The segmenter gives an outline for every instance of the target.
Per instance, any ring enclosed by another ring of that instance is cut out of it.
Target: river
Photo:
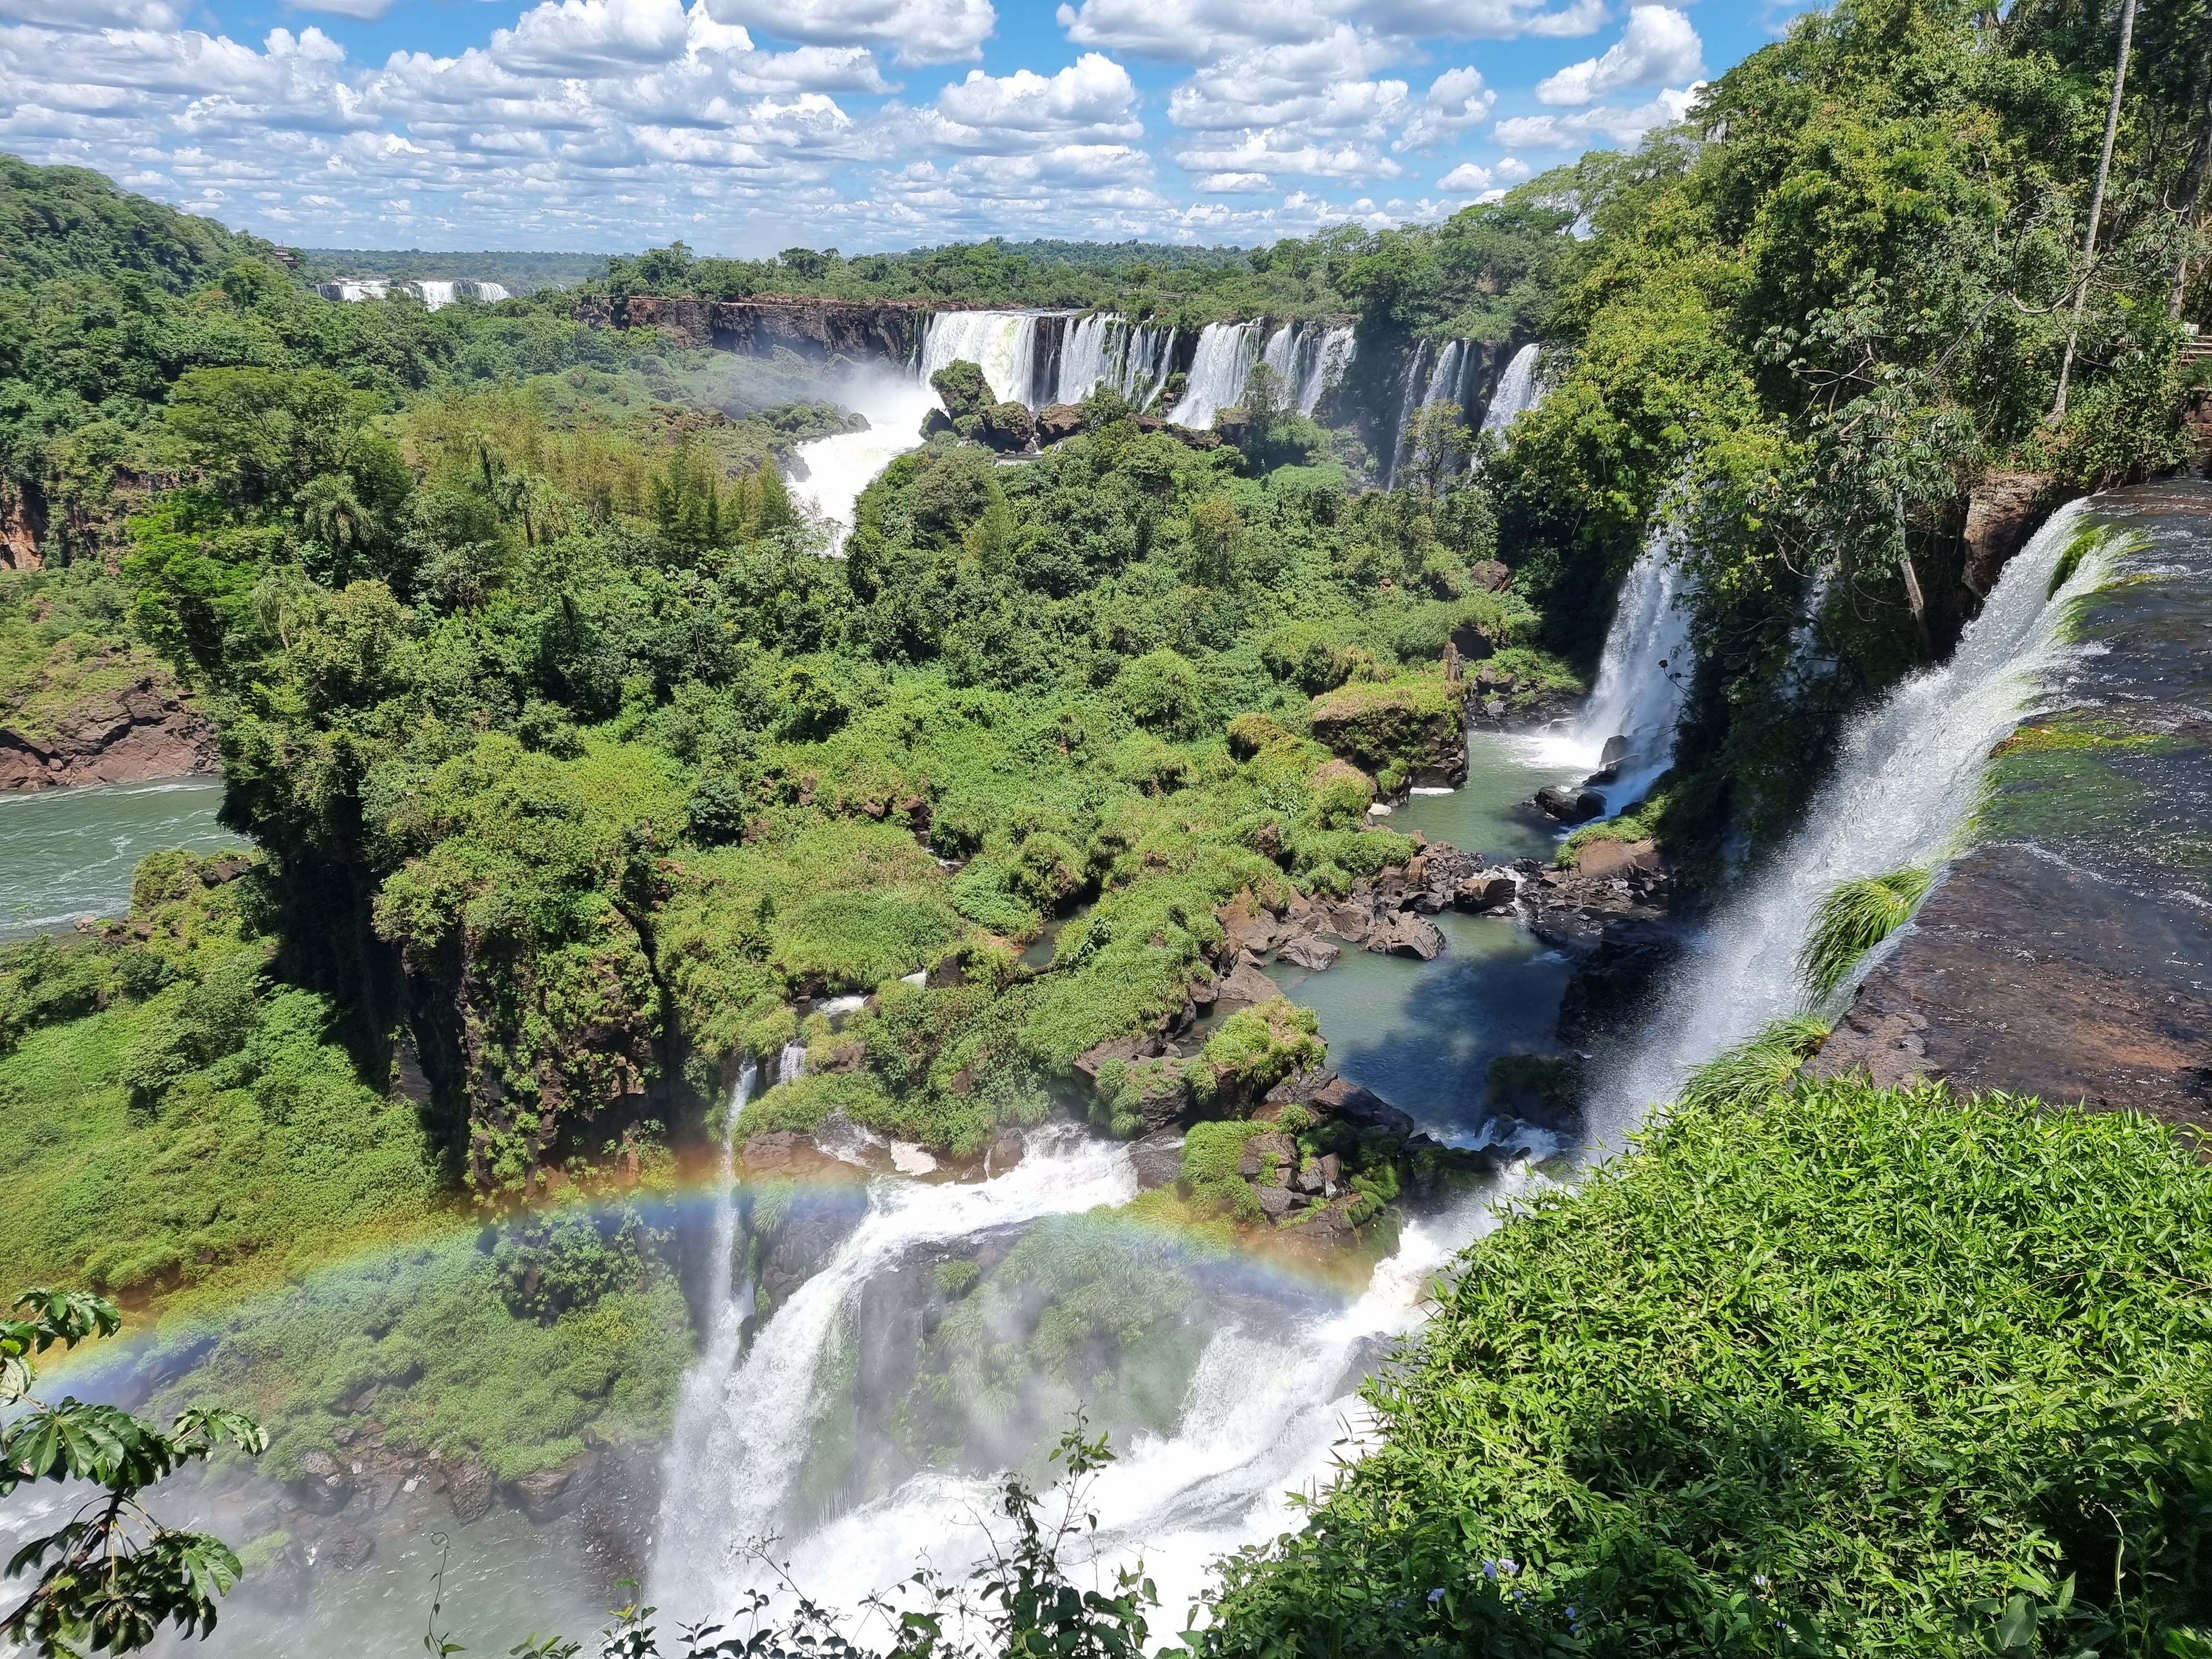
[[[0,792],[0,939],[66,928],[82,918],[126,915],[135,866],[149,852],[181,848],[202,854],[238,849],[249,843],[216,822],[223,787],[221,778],[188,777],[30,793]]]

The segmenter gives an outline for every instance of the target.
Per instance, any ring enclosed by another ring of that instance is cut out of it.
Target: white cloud
[[[893,89],[881,74],[872,52],[865,46],[806,46],[784,53],[745,50],[738,56],[728,74],[732,85],[742,92],[836,91],[881,94]]]
[[[1099,52],[1089,52],[1048,78],[1024,68],[1007,76],[992,76],[979,70],[970,70],[964,81],[946,85],[937,100],[938,109],[948,120],[967,128],[1036,133],[1107,128],[1121,137],[1141,136],[1142,126],[1130,117],[1138,94],[1125,68]]]
[[[1471,162],[1464,162],[1455,167],[1437,181],[1439,189],[1448,191],[1469,193],[1487,190],[1493,184],[1496,175],[1492,168]]]
[[[1389,62],[1390,55],[1373,37],[1340,25],[1316,40],[1237,52],[1202,68],[1170,93],[1170,119],[1188,129],[1217,131],[1295,124],[1317,131],[1379,131],[1379,124],[1395,119],[1408,93],[1404,81],[1364,79],[1367,71]]]
[[[0,0],[0,19],[70,31],[89,31],[112,28],[161,30],[175,28],[179,13],[163,0]]]
[[[1267,173],[1250,172],[1224,172],[1204,175],[1194,180],[1194,188],[1203,193],[1221,194],[1265,193],[1273,191],[1273,182]]]
[[[1486,88],[1481,75],[1471,66],[1449,70],[1437,77],[1393,149],[1429,149],[1462,134],[1487,118],[1495,106],[1495,94]]]
[[[996,14],[990,0],[710,0],[716,21],[758,27],[773,36],[811,45],[842,46],[857,42],[892,46],[900,64],[939,64],[980,56],[981,45],[995,31]]]
[[[1540,101],[1553,106],[1581,106],[1611,93],[1634,87],[1696,80],[1702,72],[1702,44],[1686,12],[1657,3],[1634,5],[1624,36],[1600,57],[1573,64],[1540,82],[1534,90]]]
[[[689,39],[689,21],[678,0],[547,0],[521,15],[514,29],[495,32],[490,53],[503,64],[514,68],[585,75],[603,74],[618,65],[663,64],[683,53]]]
[[[1507,118],[1498,123],[1492,133],[1498,143],[1519,148],[1568,148],[1605,138],[1624,144],[1635,144],[1655,128],[1674,125],[1684,119],[1704,85],[1700,82],[1683,89],[1662,89],[1650,103],[1627,109],[1601,106],[1568,116],[1547,115]]]
[[[1534,169],[1527,162],[1510,155],[1501,159],[1492,169],[1498,179],[1516,182],[1527,179],[1533,175]]]
[[[1077,44],[1109,48],[1160,62],[1206,64],[1234,51],[1310,43],[1348,23],[1373,36],[1394,38],[1402,44],[1425,37],[1509,39],[1524,36],[1580,36],[1594,32],[1605,19],[1604,0],[1571,0],[1556,10],[1547,10],[1543,0],[1084,0],[1058,6],[1056,19]]]

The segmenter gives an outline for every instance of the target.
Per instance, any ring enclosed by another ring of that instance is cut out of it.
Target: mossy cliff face
[[[1880,1081],[1940,1076],[1963,1088],[1996,1089],[2151,1112],[2171,1121],[2212,1126],[2212,729],[2204,718],[2212,677],[2212,488],[2177,482],[2125,489],[2097,498],[2091,521],[2136,538],[2107,584],[2081,602],[2070,626],[2093,649],[2069,665],[2060,707],[2033,718],[1994,750],[1986,798],[1972,824],[1977,847],[1953,864],[1893,951],[1872,971],[1814,1066],[1826,1074],[1863,1066]]]

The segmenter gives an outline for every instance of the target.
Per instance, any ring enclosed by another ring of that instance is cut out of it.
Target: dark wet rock
[[[510,1483],[509,1489],[517,1505],[532,1522],[543,1524],[576,1508],[588,1490],[596,1462],[587,1455],[552,1468],[532,1472]]]
[[[314,1565],[348,1571],[359,1570],[368,1563],[375,1552],[375,1540],[372,1534],[362,1530],[347,1529],[326,1534],[315,1547]]]
[[[1538,790],[1534,798],[1536,806],[1548,817],[1558,822],[1577,823],[1602,816],[1605,811],[1605,801],[1595,791],[1568,785],[1550,785]]]
[[[300,1476],[287,1486],[289,1492],[303,1509],[317,1514],[331,1514],[344,1507],[353,1495],[353,1480],[347,1463],[329,1451],[319,1448],[307,1450],[299,1457]]]
[[[1040,445],[1050,445],[1076,435],[1081,430],[1082,413],[1080,406],[1066,404],[1051,404],[1038,410],[1036,416],[1036,438]]]
[[[1602,747],[1600,761],[1601,770],[1613,771],[1628,758],[1629,741],[1626,736],[1616,735],[1607,738]]]
[[[1628,1028],[1644,1015],[1660,975],[1680,957],[1685,947],[1678,931],[1666,922],[1623,919],[1608,921],[1581,953],[1563,994],[1557,1029],[1560,1042],[1571,1045],[1585,1044],[1596,1037]]]
[[[1075,1069],[1088,1079],[1095,1080],[1101,1066],[1111,1060],[1127,1062],[1157,1054],[1161,1046],[1158,1039],[1149,1034],[1133,1034],[1111,1038],[1078,1055],[1073,1063]]]
[[[1340,947],[1310,936],[1295,937],[1281,947],[1278,954],[1281,960],[1316,971],[1325,970],[1333,966],[1341,955]]]
[[[1293,1195],[1286,1188],[1268,1184],[1256,1184],[1254,1189],[1261,1211],[1272,1219],[1279,1220],[1289,1213],[1293,1203]]]
[[[758,1294],[772,1306],[782,1304],[807,1279],[821,1270],[867,1212],[866,1191],[857,1185],[804,1188],[791,1194],[763,1241],[757,1285]],[[757,1201],[752,1212],[757,1222],[766,1206]]]
[[[2060,495],[2050,476],[2014,471],[1991,470],[1969,487],[1966,520],[1964,529],[1965,560],[1961,580],[1978,599],[1987,597],[2004,566],[2022,549],[2057,505]]]
[[[774,1131],[754,1135],[746,1141],[739,1153],[739,1162],[751,1176],[761,1179],[860,1179],[861,1173],[821,1147],[813,1136],[793,1131]]]
[[[1453,893],[1454,908],[1470,913],[1481,914],[1511,908],[1517,899],[1518,884],[1509,872],[1473,877],[1455,884]]]
[[[494,1507],[495,1485],[489,1470],[480,1462],[469,1462],[453,1468],[447,1475],[447,1493],[455,1518],[465,1524],[482,1519]]]
[[[985,1159],[985,1172],[988,1176],[1003,1174],[1015,1168],[1021,1163],[1026,1150],[1025,1138],[1018,1127],[1010,1125],[1000,1128],[987,1151]]]
[[[1416,1126],[1410,1115],[1391,1105],[1364,1086],[1338,1077],[1332,1077],[1310,1096],[1310,1103],[1327,1115],[1335,1116],[1360,1126],[1382,1128],[1400,1135],[1412,1135]]]
[[[1171,1185],[1180,1177],[1185,1136],[1180,1130],[1170,1128],[1150,1133],[1133,1144],[1129,1152],[1140,1191]]]
[[[1370,951],[1405,956],[1428,962],[1442,953],[1446,946],[1443,935],[1434,924],[1418,914],[1400,912],[1378,923],[1365,942],[1364,948]]]

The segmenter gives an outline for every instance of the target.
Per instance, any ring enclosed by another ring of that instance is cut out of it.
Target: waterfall
[[[457,284],[453,281],[425,280],[409,284],[419,293],[428,309],[434,311],[453,302],[456,296]]]
[[[984,1182],[927,1185],[896,1180],[878,1182],[868,1192],[869,1212],[824,1266],[777,1308],[739,1363],[717,1378],[694,1366],[699,1392],[714,1395],[704,1431],[681,1457],[672,1455],[661,1511],[652,1585],[661,1605],[698,1613],[727,1612],[751,1577],[742,1551],[780,1525],[783,1502],[810,1451],[822,1372],[837,1356],[852,1304],[866,1280],[915,1249],[1050,1215],[1127,1202],[1137,1191],[1127,1147],[1064,1127],[1031,1133],[1029,1152],[1015,1169]]]
[[[1911,677],[1851,724],[1838,745],[1832,773],[1811,801],[1802,827],[1767,862],[1753,884],[1724,906],[1662,997],[1644,1041],[1626,1066],[1603,1081],[1590,1124],[1616,1150],[1653,1103],[1668,1098],[1686,1070],[1801,1005],[1796,962],[1818,905],[1838,884],[1949,856],[1977,797],[1990,750],[2035,702],[2044,681],[2072,654],[2060,631],[2068,603],[2102,579],[2098,559],[2087,560],[2055,596],[2045,596],[2083,504],[2063,507],[2004,568],[1981,614],[1966,628],[1950,661]]]
[[[1390,464],[1385,476],[1384,489],[1393,489],[1408,455],[1408,441],[1413,416],[1418,411],[1457,396],[1468,342],[1455,338],[1448,343],[1425,378],[1421,372],[1427,351],[1426,342],[1417,343],[1416,351],[1407,370]]]
[[[923,343],[919,377],[926,386],[933,374],[955,361],[966,360],[979,364],[995,400],[1019,402],[1035,408],[1040,404],[1036,357],[1038,313],[990,310],[939,313],[929,319]]]
[[[710,1232],[710,1273],[706,1302],[710,1322],[702,1355],[685,1372],[676,1407],[664,1468],[665,1489],[672,1493],[683,1487],[682,1474],[705,1455],[731,1373],[738,1360],[744,1325],[753,1311],[753,1288],[749,1273],[739,1286],[734,1267],[741,1195],[734,1174],[738,1121],[757,1082],[757,1066],[750,1058],[744,1062],[728,1105],[726,1122],[719,1156],[716,1205]],[[663,1522],[688,1531],[709,1522],[709,1516],[696,1512],[684,1516],[664,1515]]]
[[[1057,386],[1053,401],[1077,404],[1091,393],[1101,380],[1115,380],[1110,354],[1117,323],[1125,332],[1127,325],[1120,319],[1105,313],[1096,313],[1077,319],[1069,325],[1062,352]]]
[[[1327,1484],[1342,1455],[1358,1455],[1373,1438],[1364,1407],[1347,1391],[1357,1360],[1419,1322],[1431,1279],[1468,1243],[1498,1224],[1493,1202],[1516,1200],[1540,1180],[1518,1165],[1498,1185],[1443,1214],[1408,1219],[1395,1255],[1378,1264],[1366,1292],[1350,1305],[1302,1304],[1281,1328],[1258,1330],[1241,1304],[1220,1310],[1170,1430],[1128,1441],[1090,1492],[1103,1573],[1142,1557],[1167,1608],[1181,1612],[1206,1589],[1208,1564],[1224,1553],[1297,1524],[1287,1492]],[[916,1248],[1130,1197],[1135,1187],[1125,1150],[1065,1130],[1032,1137],[1030,1152],[1016,1169],[983,1183],[926,1187],[886,1180],[870,1190],[871,1212],[827,1266],[775,1311],[728,1382],[711,1449],[682,1467],[672,1462],[648,1587],[651,1600],[679,1619],[726,1613],[766,1574],[742,1553],[750,1540],[776,1529],[781,1510],[812,1449],[817,1388],[841,1363],[860,1285]],[[779,1540],[776,1555],[810,1597],[846,1613],[912,1572],[921,1557],[955,1582],[986,1553],[975,1517],[995,1510],[997,1480],[932,1471],[918,1474],[884,1497]]]
[[[1403,391],[1392,442],[1391,456],[1385,471],[1384,487],[1386,490],[1394,488],[1407,434],[1425,383],[1422,372],[1428,349],[1426,341],[1418,341],[1415,351],[1406,369]]]
[[[1518,349],[1503,373],[1483,417],[1481,431],[1502,435],[1515,419],[1539,402],[1543,393],[1535,376],[1540,346],[1533,343]]]
[[[778,1085],[797,1080],[805,1073],[808,1048],[805,1042],[795,1040],[784,1044],[780,1053],[777,1073],[773,1083]]]
[[[496,282],[477,280],[462,282],[456,285],[462,293],[470,293],[486,304],[495,304],[510,296],[509,291]]]
[[[1210,323],[1202,330],[1182,398],[1167,417],[1171,422],[1195,429],[1211,428],[1219,410],[1237,405],[1259,352],[1261,323]]]
[[[1124,342],[1116,388],[1140,410],[1149,406],[1158,396],[1172,368],[1177,331],[1174,326],[1140,325],[1131,331]]]
[[[1301,371],[1297,386],[1297,405],[1299,415],[1311,417],[1325,392],[1340,382],[1356,353],[1356,331],[1351,325],[1340,325],[1328,329],[1316,349],[1309,354],[1305,368]]]
[[[1617,781],[1598,787],[1612,813],[1633,805],[1671,763],[1674,735],[1692,665],[1684,599],[1691,580],[1680,564],[1679,534],[1664,523],[1653,530],[1621,587],[1591,696],[1565,733],[1545,740],[1546,759],[1565,766],[1595,769],[1613,738],[1626,738],[1626,751],[1617,757]]]

